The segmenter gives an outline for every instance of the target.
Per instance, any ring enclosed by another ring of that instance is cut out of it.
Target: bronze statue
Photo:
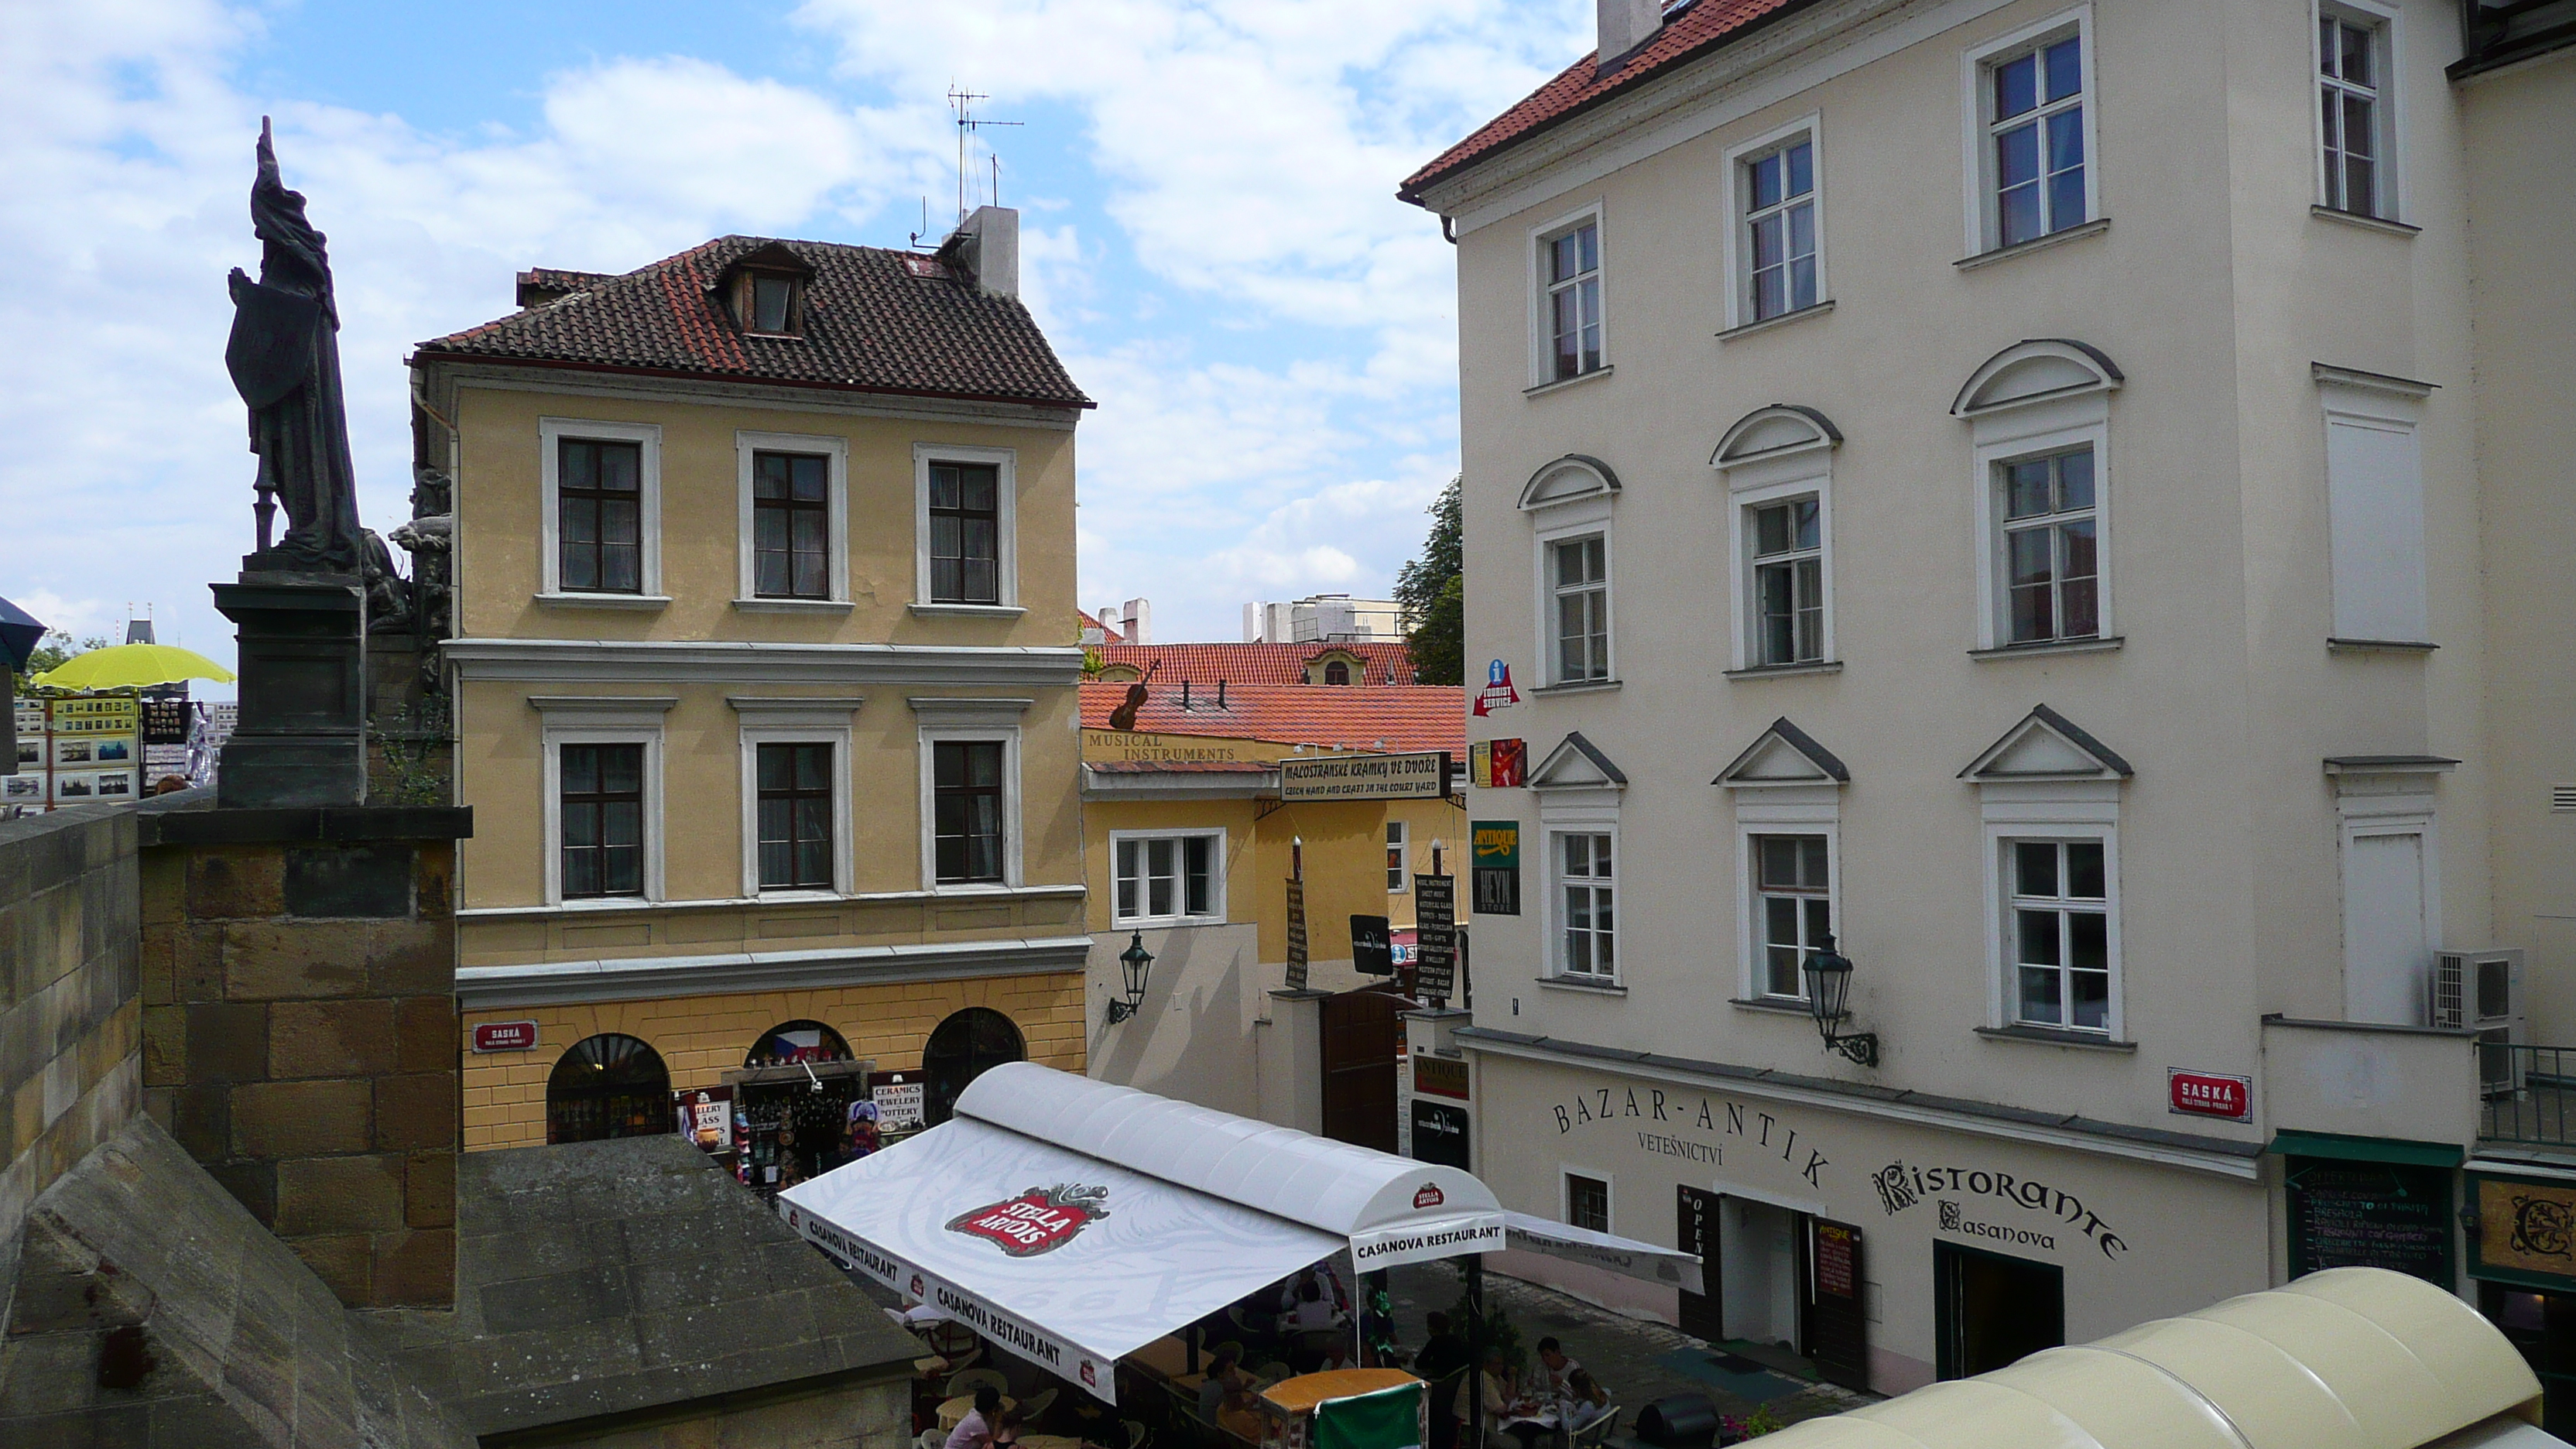
[[[236,267],[228,278],[237,313],[226,352],[227,368],[249,410],[250,449],[259,456],[256,509],[259,552],[243,560],[248,570],[358,575],[362,552],[336,335],[339,326],[324,236],[306,220],[304,196],[282,185],[268,121],[264,118],[250,203],[255,233],[264,244],[260,279],[255,283]],[[272,547],[270,534],[276,502],[283,500],[289,529]]]

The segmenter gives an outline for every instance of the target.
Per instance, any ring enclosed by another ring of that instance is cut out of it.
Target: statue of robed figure
[[[236,314],[225,356],[228,370],[249,411],[249,447],[259,457],[256,504],[259,552],[243,560],[247,570],[357,575],[361,570],[362,546],[336,336],[339,325],[324,237],[305,217],[306,198],[282,183],[268,121],[264,118],[250,203],[255,233],[265,245],[257,282],[236,267],[228,277]],[[282,500],[289,526],[283,539],[271,542],[273,510]]]

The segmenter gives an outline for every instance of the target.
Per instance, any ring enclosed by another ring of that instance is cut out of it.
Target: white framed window
[[[1549,682],[1562,685],[1611,679],[1609,542],[1606,530],[1545,541],[1544,548],[1550,621]]]
[[[1390,894],[1406,894],[1410,888],[1409,824],[1401,820],[1388,820],[1386,827],[1386,855],[1387,889]]]
[[[1808,996],[1803,967],[1809,955],[1822,948],[1834,932],[1833,840],[1829,834],[1758,834],[1748,841],[1754,908],[1751,922],[1757,966],[1753,986],[1759,996],[1803,1000]]]
[[[2124,1035],[2121,974],[2120,879],[2117,829],[2122,785],[2132,772],[2126,761],[2072,722],[2042,704],[2000,737],[1961,776],[1979,788],[1986,846],[1990,960],[1993,964],[1990,1021],[1996,1026],[2117,1039]]]
[[[1977,633],[1979,650],[1997,651],[2116,640],[2112,558],[2112,477],[2109,444],[2109,395],[2124,379],[2104,355],[2081,343],[2051,340],[2017,343],[1976,369],[1952,410],[1971,423],[1982,598]]]
[[[1731,501],[1732,571],[1738,618],[1733,667],[1738,670],[1795,667],[1833,661],[1830,467],[1841,434],[1824,415],[1811,408],[1774,404],[1747,415],[1727,430],[1710,462],[1723,473]]]
[[[929,891],[965,893],[1018,886],[1022,880],[1021,717],[1033,702],[1027,698],[912,698],[910,702],[919,723],[922,878]]]
[[[827,896],[848,893],[852,888],[851,742],[850,719],[858,699],[735,698],[731,702],[742,720],[739,732],[743,892],[744,896]]]
[[[2314,6],[2316,105],[2312,111],[2317,157],[2318,204],[2332,211],[2392,220],[2401,215],[2397,12],[2377,5],[2336,0]]]
[[[811,607],[839,609],[850,603],[848,575],[847,438],[838,436],[736,431],[738,483],[738,608],[775,611]]]
[[[1563,1208],[1563,1221],[1570,1226],[1604,1234],[1612,1232],[1611,1183],[1608,1177],[1561,1168]]]
[[[2003,865],[2009,884],[2009,943],[2014,1024],[2109,1034],[2112,993],[2110,846],[2107,836],[2084,839],[2007,839]]]
[[[1727,161],[1732,181],[1731,194],[1729,327],[1743,326],[1814,307],[1827,298],[1820,203],[1823,186],[1818,141],[1818,117],[1810,116],[1729,150]]]
[[[609,607],[662,605],[660,497],[661,487],[661,428],[652,424],[548,417],[539,418],[541,596]]]
[[[1602,210],[1597,204],[1529,231],[1531,262],[1531,385],[1542,386],[1590,375],[1607,369],[1605,310],[1605,260]]]
[[[1226,919],[1225,875],[1226,831],[1216,830],[1170,832],[1111,831],[1113,924],[1121,928],[1210,923]]]
[[[1806,494],[1746,505],[1744,528],[1750,550],[1752,639],[1751,662],[1756,668],[1819,662],[1825,658],[1825,599],[1823,569],[1823,501],[1818,494]]]
[[[1974,253],[2019,245],[2081,225],[2099,216],[2093,41],[2089,5],[1968,50],[1964,58],[1968,152],[1966,173],[1975,191],[1970,207],[1969,247]]]
[[[939,614],[1018,614],[1016,535],[1016,453],[1015,449],[917,443],[914,447],[916,510],[916,576],[913,612]]]
[[[1612,981],[1617,977],[1616,830],[1551,830],[1549,836],[1555,935],[1553,958],[1556,974],[1577,979]]]
[[[2100,635],[2101,574],[2094,446],[2089,440],[2070,447],[1999,461],[1993,465],[1999,523],[2003,629],[2006,643],[2023,644],[2094,638]]]
[[[664,899],[663,760],[664,717],[676,699],[639,697],[535,697],[530,703],[540,710],[545,899],[549,905],[612,907]]]

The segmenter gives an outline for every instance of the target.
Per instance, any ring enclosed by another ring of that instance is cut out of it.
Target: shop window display
[[[855,1061],[845,1039],[827,1024],[795,1019],[765,1031],[746,1054],[742,1071],[728,1076],[734,1087],[734,1168],[738,1179],[766,1196],[844,1164],[853,1154],[853,1141],[867,1138],[859,1128],[870,1112],[867,1064]]]
[[[548,1142],[565,1143],[654,1134],[672,1130],[670,1075],[662,1059],[648,1043],[624,1034],[598,1034],[580,1041],[560,1058],[550,1075],[547,1088]]]

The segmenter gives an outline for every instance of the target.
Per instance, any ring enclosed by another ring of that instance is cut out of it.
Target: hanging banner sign
[[[1418,957],[1415,970],[1415,989],[1417,994],[1445,1001],[1455,994],[1456,950],[1454,906],[1454,875],[1415,875]]]
[[[878,1123],[880,1132],[888,1136],[920,1130],[926,1122],[926,1087],[919,1072],[878,1072],[870,1075],[870,1095],[879,1112]]]
[[[1302,880],[1292,878],[1286,882],[1287,916],[1287,990],[1302,991],[1307,989],[1309,970],[1308,941]]]
[[[1489,662],[1488,683],[1475,697],[1471,712],[1474,717],[1487,717],[1493,710],[1508,707],[1520,701],[1520,695],[1513,686],[1508,665],[1499,658]]]
[[[1354,968],[1358,973],[1381,976],[1394,974],[1390,923],[1388,917],[1353,914],[1350,918]]]
[[[1350,755],[1280,761],[1282,801],[1288,803],[1337,800],[1445,798],[1450,794],[1450,755],[1446,752],[1417,752],[1413,753]]]
[[[2475,1259],[2471,1276],[2483,1276],[2482,1270],[2501,1270],[2506,1274],[2535,1275],[2551,1282],[2557,1292],[2576,1285],[2576,1186],[2479,1176],[2471,1179],[2479,1231],[2470,1240]]]

